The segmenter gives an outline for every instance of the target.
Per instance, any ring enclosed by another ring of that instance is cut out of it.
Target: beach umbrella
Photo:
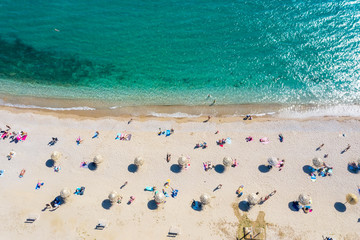
[[[303,205],[308,205],[312,203],[312,200],[310,196],[305,194],[300,194],[298,198],[299,203]]]
[[[61,153],[57,151],[54,151],[51,155],[51,159],[55,162],[59,160],[61,156]]]
[[[102,156],[100,155],[96,155],[93,160],[94,163],[98,165],[99,164],[103,162],[104,160]]]
[[[181,167],[187,166],[185,165],[189,164],[189,159],[184,156],[181,156],[180,158],[179,156],[178,163]]]
[[[61,198],[65,200],[66,199],[71,195],[71,191],[67,188],[66,187],[64,188],[60,191],[60,194]]]
[[[252,205],[256,205],[258,203],[259,199],[258,195],[254,193],[253,193],[249,195],[247,199],[249,204]]]
[[[279,161],[278,162],[278,158],[272,157],[268,158],[268,160],[269,165],[270,165],[274,167],[276,167],[277,166]]]
[[[109,199],[111,203],[115,203],[117,201],[119,196],[117,192],[115,191],[114,191],[110,192],[110,194],[108,195],[108,199]]]
[[[346,203],[348,203],[352,205],[354,205],[358,203],[358,199],[356,195],[354,194],[349,193],[349,194],[346,195]]]
[[[223,165],[226,167],[231,166],[233,162],[232,159],[233,158],[228,157],[224,157],[223,160]]]
[[[165,196],[162,192],[157,191],[155,192],[155,196],[154,198],[156,203],[159,204],[163,203],[164,202],[166,197]]]
[[[315,157],[317,158],[313,158],[312,162],[313,160],[313,165],[316,167],[322,167],[323,165],[323,160],[321,158]]]
[[[143,158],[138,156],[138,157],[135,158],[134,163],[137,167],[138,165],[138,167],[143,165],[144,163],[144,159]]]
[[[200,200],[201,204],[206,205],[210,203],[210,196],[209,195],[204,193],[204,195],[203,193],[200,197]]]

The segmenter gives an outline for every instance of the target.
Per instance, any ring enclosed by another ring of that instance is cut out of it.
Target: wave
[[[302,118],[325,117],[360,117],[360,105],[348,105],[326,106],[319,106],[309,107],[297,106],[296,105],[286,108],[280,110],[277,116],[281,118],[295,118],[297,119]]]
[[[171,113],[162,113],[152,112],[147,115],[148,116],[160,117],[167,118],[195,118],[203,116],[203,114],[195,115],[185,113],[181,112]]]
[[[19,108],[28,109],[42,109],[54,111],[92,111],[97,109],[95,108],[85,106],[73,107],[44,107],[33,105],[17,104],[7,103],[0,99],[0,105],[3,106]]]

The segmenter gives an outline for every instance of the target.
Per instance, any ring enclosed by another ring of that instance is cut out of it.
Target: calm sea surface
[[[100,1],[78,0],[46,1],[0,0],[0,99],[2,94],[71,99],[87,99],[121,105],[206,105],[216,99],[216,104],[262,104],[266,103],[342,105],[360,104],[360,1],[282,0],[239,0],[235,1],[223,0],[159,0],[155,1],[137,0],[104,0]]]

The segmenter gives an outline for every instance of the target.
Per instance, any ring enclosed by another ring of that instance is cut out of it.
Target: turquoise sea
[[[132,0],[73,1],[67,0],[53,1],[0,0],[0,95],[6,95],[99,101],[121,106],[148,105],[207,105],[215,99],[217,105],[238,104],[285,104],[356,105],[360,103],[360,1],[322,0],[220,0],[160,0],[156,1]],[[2,103],[7,100],[0,97]]]

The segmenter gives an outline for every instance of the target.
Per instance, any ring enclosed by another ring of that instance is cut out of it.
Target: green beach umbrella
[[[139,167],[143,165],[144,163],[144,159],[141,157],[139,156],[135,158],[134,163],[135,165]]]
[[[313,161],[313,165],[318,168],[323,166],[323,164],[324,164],[322,159],[317,157],[316,157],[311,161]]]
[[[65,187],[66,188],[64,188],[60,191],[60,195],[61,197],[64,201],[70,197],[71,196],[71,192],[70,189],[69,189]]]
[[[277,166],[279,161],[278,158],[273,157],[271,157],[269,158],[268,159],[269,166],[270,165],[274,167]]]
[[[93,160],[93,162],[97,165],[98,165],[104,161],[103,157],[100,155],[96,155]]]
[[[165,196],[162,192],[158,191],[156,191],[155,194],[154,199],[157,204],[160,204],[164,202],[166,197]]]
[[[108,198],[112,204],[116,202],[118,200],[119,196],[117,192],[116,191],[112,191],[108,196]]]
[[[205,193],[200,196],[200,200],[201,204],[206,205],[208,205],[210,202],[210,196],[207,194]]]
[[[224,157],[223,160],[223,165],[226,167],[228,167],[232,165],[233,161],[231,157]]]
[[[59,160],[61,157],[61,153],[57,151],[54,151],[51,155],[51,159],[55,162]]]
[[[299,203],[302,205],[308,205],[312,204],[312,200],[310,196],[306,194],[300,194],[298,198]]]
[[[251,205],[255,205],[259,202],[259,198],[257,194],[253,193],[249,195],[247,199],[250,206]]]
[[[189,159],[184,156],[180,156],[178,160],[178,164],[183,168],[184,167],[188,164],[190,163]]]

